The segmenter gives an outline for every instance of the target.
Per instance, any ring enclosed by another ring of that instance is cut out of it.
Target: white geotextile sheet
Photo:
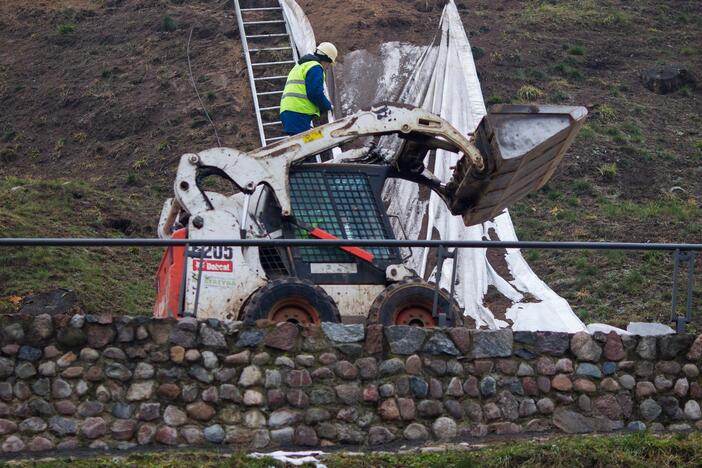
[[[378,58],[365,51],[357,51],[349,54],[347,63],[335,70],[338,114],[345,115],[356,111],[370,103],[385,101],[398,101],[424,108],[444,118],[465,134],[473,133],[486,111],[469,41],[454,2],[450,0],[445,7],[441,18],[439,34],[430,46],[424,47],[395,43],[384,43],[379,50],[382,70],[376,70],[377,81],[368,76],[374,66],[378,68]],[[456,296],[468,315],[476,321],[476,327],[495,329],[511,326],[514,330],[535,330],[572,332],[586,331],[586,327],[574,313],[568,303],[536,276],[517,249],[507,249],[505,260],[512,278],[500,276],[488,262],[485,249],[460,249],[457,259]],[[421,201],[417,184],[399,180],[389,180],[383,196],[389,205],[388,214],[398,217],[409,239],[420,239],[423,217],[427,215],[428,226],[424,238],[429,240],[436,230],[442,240],[474,240],[489,239],[491,228],[500,240],[516,240],[516,233],[507,210],[490,222],[465,228],[460,217],[452,216],[439,197],[432,193],[427,201]],[[283,0],[289,27],[296,43],[314,37],[310,23],[294,0]],[[483,298],[491,285],[513,302],[502,321],[483,305]],[[441,180],[448,180],[458,156],[439,149],[433,171]],[[421,275],[425,277],[429,249],[416,248],[407,263]],[[440,286],[450,289],[452,259],[444,262]],[[391,148],[399,143],[396,138],[383,138],[379,146]],[[398,231],[396,235],[401,238],[404,234]]]

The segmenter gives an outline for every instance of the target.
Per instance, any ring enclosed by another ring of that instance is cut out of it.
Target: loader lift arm
[[[182,156],[175,184],[175,201],[171,209],[174,215],[181,208],[190,213],[198,211],[210,202],[198,182],[198,174],[204,171],[216,172],[226,178],[245,194],[251,194],[261,185],[269,186],[275,196],[284,218],[293,216],[290,197],[289,176],[291,166],[302,162],[310,157],[360,138],[396,135],[405,140],[399,152],[385,163],[391,165],[394,176],[427,186],[440,196],[454,215],[461,215],[466,225],[476,224],[492,218],[513,202],[544,185],[553,173],[583,122],[587,112],[583,107],[549,106],[496,106],[481,122],[472,141],[442,118],[421,109],[402,104],[382,103],[371,108],[247,153],[229,148],[216,148]],[[429,149],[441,149],[461,155],[448,182],[440,180],[421,162]],[[335,162],[348,162],[363,155],[362,150],[348,150],[335,158]]]

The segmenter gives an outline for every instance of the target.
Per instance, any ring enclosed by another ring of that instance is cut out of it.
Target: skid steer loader
[[[159,237],[181,239],[293,239],[298,238],[395,239],[380,193],[387,178],[400,178],[428,187],[443,200],[453,215],[461,216],[466,226],[486,221],[548,181],[585,119],[587,111],[581,107],[508,105],[493,107],[470,139],[437,115],[401,104],[386,103],[247,153],[228,148],[214,148],[181,157],[174,186],[175,196],[165,202],[158,227]],[[288,321],[302,324],[328,322],[400,324],[420,326],[454,326],[462,323],[463,313],[447,291],[441,290],[434,308],[435,287],[404,266],[398,248],[238,247],[214,246],[168,248],[158,269],[155,317],[195,315],[199,318]],[[397,135],[402,141],[396,154],[384,154],[372,145],[344,150],[330,161],[319,163],[319,155],[342,145],[387,135]],[[423,164],[427,152],[439,149],[460,155],[450,181],[438,180]]]

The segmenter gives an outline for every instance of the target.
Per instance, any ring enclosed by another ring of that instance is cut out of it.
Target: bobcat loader
[[[467,227],[493,218],[511,204],[543,186],[552,175],[587,116],[584,107],[508,105],[494,106],[469,139],[443,119],[426,111],[400,104],[386,103],[247,153],[229,148],[216,148],[181,156],[174,185],[175,196],[165,202],[158,227],[160,239],[295,239],[299,238],[346,239],[392,239],[396,238],[380,196],[387,178],[404,179],[431,189]],[[212,245],[204,247],[168,247],[158,269],[155,317],[192,316],[253,322],[263,319],[304,324],[324,322],[402,324],[429,327],[462,324],[463,313],[449,293],[424,280],[403,265],[399,249],[383,247],[364,248],[348,247],[241,247]],[[449,181],[441,181],[423,165],[427,152],[440,149],[460,156]],[[396,154],[384,154],[372,145],[359,147],[358,142],[393,134],[402,139]],[[319,156],[343,145],[345,149],[331,160],[321,163]]]

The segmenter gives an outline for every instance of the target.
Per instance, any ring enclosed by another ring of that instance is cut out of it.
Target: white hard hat
[[[332,43],[328,42],[323,42],[318,45],[315,53],[323,55],[329,58],[333,64],[334,62],[335,64],[338,53],[336,47]]]

